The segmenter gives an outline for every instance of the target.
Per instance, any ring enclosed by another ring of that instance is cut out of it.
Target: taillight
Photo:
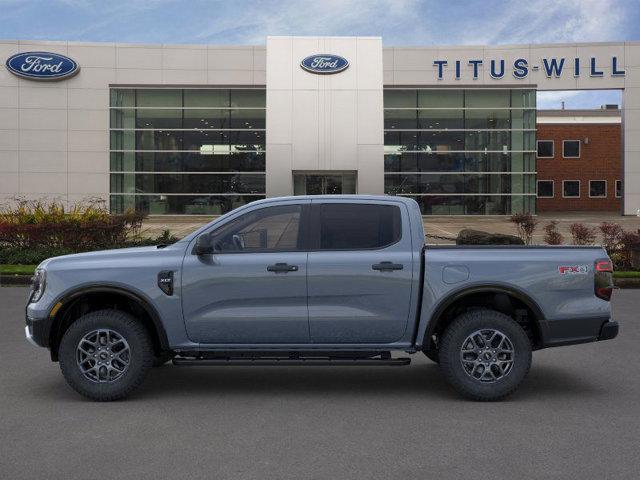
[[[612,262],[608,259],[599,259],[595,261],[594,284],[594,291],[596,296],[604,300],[608,301],[611,299],[613,288],[613,267]]]
[[[609,260],[598,260],[597,262],[596,260],[595,268],[596,272],[613,272],[613,266],[611,261]]]

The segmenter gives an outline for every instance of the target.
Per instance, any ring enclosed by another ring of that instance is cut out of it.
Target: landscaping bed
[[[141,230],[144,215],[131,211],[120,214],[110,214],[104,203],[98,200],[91,200],[68,208],[60,203],[46,203],[38,201],[28,201],[17,198],[14,207],[0,210],[0,285],[13,284],[28,284],[37,264],[50,257],[97,250],[173,243],[179,239],[166,230],[160,235],[152,239]],[[579,223],[570,225],[571,245],[591,245],[601,242],[615,265],[614,284],[620,288],[640,288],[640,231],[626,231],[618,224],[604,222],[596,228]],[[427,235],[427,242],[431,239],[452,241],[458,244],[482,245],[531,244],[539,220],[530,214],[515,214],[507,220],[514,225],[517,235],[504,235],[467,229],[461,231],[457,238]],[[557,222],[552,221],[544,227],[544,243],[551,245],[565,244],[565,239],[557,228]]]

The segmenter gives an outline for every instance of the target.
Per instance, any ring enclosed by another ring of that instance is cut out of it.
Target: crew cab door
[[[306,343],[309,339],[307,301],[307,254],[303,247],[304,239],[303,230],[309,202],[300,201],[293,204],[282,204],[255,208],[228,221],[209,233],[213,253],[205,255],[196,255],[191,248],[185,256],[182,274],[182,291],[183,313],[188,335],[192,341],[207,344]]]
[[[412,249],[408,212],[403,204],[380,201],[361,203],[338,200],[313,200],[310,224],[311,230],[308,263],[309,320],[311,339],[313,343],[389,343],[399,340],[405,332],[411,305],[411,293],[413,272]]]

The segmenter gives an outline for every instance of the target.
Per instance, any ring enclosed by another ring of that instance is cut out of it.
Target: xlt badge
[[[173,295],[173,271],[163,271],[158,274],[158,280],[157,282],[159,287],[165,294],[169,296]]]

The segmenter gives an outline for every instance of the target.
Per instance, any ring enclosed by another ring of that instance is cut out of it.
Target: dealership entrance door
[[[294,195],[313,195],[336,194],[356,194],[356,171],[335,171],[307,172],[299,171],[293,173],[294,189]]]

